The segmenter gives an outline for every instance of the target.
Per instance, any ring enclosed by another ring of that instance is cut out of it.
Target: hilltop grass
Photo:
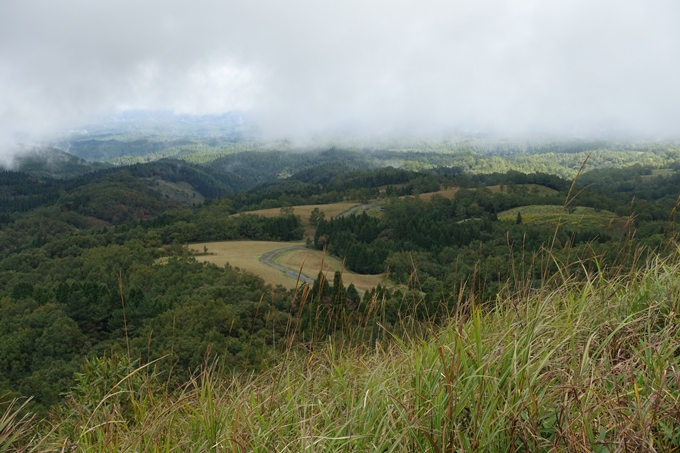
[[[595,273],[579,281],[559,273],[539,289],[525,289],[500,297],[492,309],[462,302],[446,327],[436,329],[404,319],[399,330],[378,324],[383,340],[355,347],[339,338],[309,346],[311,350],[288,347],[268,370],[256,375],[226,375],[210,365],[179,391],[167,391],[164,378],[105,360],[90,362],[70,400],[50,426],[41,425],[23,439],[37,451],[117,452],[121,451],[182,452],[226,451],[230,452],[313,451],[447,452],[650,451],[677,451],[680,447],[680,265],[656,259],[640,271],[607,279]],[[104,384],[100,376],[118,368],[118,384]]]
[[[498,219],[504,221],[515,221],[518,213],[521,213],[522,222],[526,224],[540,224],[557,225],[558,223],[563,226],[595,227],[599,228],[620,227],[624,224],[626,220],[619,217],[613,212],[586,207],[576,207],[570,210],[566,209],[562,206],[544,205],[530,205],[504,211],[497,214]]]

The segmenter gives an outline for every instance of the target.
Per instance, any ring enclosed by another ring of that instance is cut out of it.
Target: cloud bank
[[[302,0],[164,1],[8,0],[0,4],[0,148],[6,150],[11,143],[35,140],[106,111],[133,109],[164,109],[182,113],[202,114],[236,111],[249,112],[269,136],[304,136],[331,134],[374,136],[394,134],[433,135],[480,132],[502,135],[560,134],[569,136],[622,135],[658,139],[678,137],[680,117],[680,33],[680,3],[675,0],[482,0],[414,1]]]

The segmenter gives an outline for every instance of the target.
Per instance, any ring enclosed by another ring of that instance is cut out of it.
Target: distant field
[[[228,262],[233,266],[241,268],[259,276],[269,283],[275,285],[280,284],[288,288],[295,288],[296,281],[278,270],[259,261],[262,255],[277,249],[297,245],[303,246],[304,242],[282,242],[260,241],[227,241],[218,242],[191,244],[187,247],[200,253],[204,252],[204,245],[210,255],[202,255],[196,256],[196,260],[208,262],[221,266]]]
[[[309,249],[293,249],[278,254],[271,260],[275,263],[293,270],[298,271],[303,264],[302,273],[310,278],[316,278],[322,266],[328,280],[332,281],[334,276],[335,271],[343,270],[342,261],[335,257],[326,254],[325,256],[321,251]],[[384,281],[384,274],[372,275],[363,275],[354,273],[345,269],[343,272],[343,281],[345,285],[353,284],[361,292],[368,291]]]
[[[461,189],[457,187],[452,187],[446,189],[435,192],[428,193],[424,193],[419,195],[420,199],[427,201],[431,200],[434,195],[438,195],[448,199],[452,199],[457,191]]]
[[[455,187],[451,187],[436,192],[424,193],[419,194],[418,196],[421,200],[428,201],[435,195],[439,195],[445,198],[452,199],[456,192],[461,188]],[[400,199],[406,198],[405,196],[401,196]]]
[[[581,207],[577,207],[571,214],[561,206],[535,205],[515,208],[499,213],[497,216],[499,220],[510,221],[515,221],[517,217],[518,212],[521,212],[522,222],[526,224],[537,223],[556,225],[561,217],[561,225],[602,227],[605,228],[611,225],[617,227],[621,226],[625,221],[610,211],[597,211],[593,208]]]
[[[351,208],[360,204],[355,202],[339,202],[341,203],[296,206],[293,207],[293,214],[300,216],[304,225],[308,224],[309,217],[314,208],[318,207],[320,211],[324,212],[326,220],[332,218],[350,209]],[[254,214],[266,217],[275,217],[281,215],[281,208],[273,208],[269,209],[266,209],[235,214],[236,216],[242,214]]]
[[[294,288],[297,280],[288,276],[281,271],[265,264],[260,261],[263,255],[272,251],[293,246],[305,246],[302,242],[239,241],[225,241],[189,245],[190,249],[202,253],[207,246],[208,255],[199,255],[195,258],[200,261],[210,262],[222,267],[226,263],[244,269],[261,277],[268,283],[275,285],[280,284],[287,288]],[[304,248],[283,251],[275,256],[270,260],[279,265],[298,272],[304,260],[304,265],[302,273],[310,278],[316,278],[321,268],[322,252]],[[361,275],[344,270],[343,279],[346,286],[352,283],[361,292],[371,289],[383,281],[384,277],[380,275]],[[334,272],[342,269],[342,263],[337,258],[326,255],[323,259],[323,271],[327,272],[328,279],[332,281]]]
[[[333,218],[342,213],[356,206],[360,206],[362,203],[352,202],[338,202],[340,203],[293,206],[293,214],[300,216],[304,226],[309,227],[308,223],[309,217],[314,208],[319,208],[325,215],[326,219]],[[459,187],[448,187],[436,192],[418,194],[420,200],[429,201],[436,195],[442,196],[451,200],[460,189]],[[541,185],[533,184],[520,184],[515,187],[525,187],[530,191],[542,195],[551,195],[557,193],[555,190]],[[254,214],[266,217],[275,217],[281,215],[281,208],[272,208],[260,210],[243,212],[233,215],[236,216],[243,214]],[[357,215],[364,210],[373,215],[380,215],[380,207],[384,201],[378,200],[377,204],[373,203],[368,209],[356,210]],[[498,185],[485,187],[493,192],[501,192],[501,187]],[[310,235],[313,230],[308,230],[305,235]],[[505,187],[503,192],[507,192],[507,187]],[[402,195],[401,199],[406,198]]]
[[[459,187],[450,187],[436,192],[419,194],[419,198],[425,201],[431,200],[433,196],[438,195],[451,200],[460,189]],[[534,193],[545,196],[558,193],[558,191],[548,187],[536,184],[518,184],[514,186],[518,188],[523,187],[527,189],[529,193]],[[502,192],[500,185],[484,187],[494,193],[508,193],[508,186],[504,186]]]

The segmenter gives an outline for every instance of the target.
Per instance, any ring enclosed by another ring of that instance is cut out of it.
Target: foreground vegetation
[[[605,279],[598,273],[589,274],[584,282],[559,274],[539,288],[504,294],[491,311],[462,299],[445,327],[436,329],[406,316],[393,331],[383,330],[375,342],[358,344],[345,336],[310,344],[311,352],[291,344],[260,374],[224,374],[220,362],[206,366],[179,390],[167,389],[167,373],[150,366],[138,369],[125,357],[89,360],[65,406],[49,423],[24,426],[20,443],[39,451],[292,451],[598,451],[673,451],[680,447],[680,365],[678,319],[680,312],[680,267],[676,262],[651,259],[640,272]]]

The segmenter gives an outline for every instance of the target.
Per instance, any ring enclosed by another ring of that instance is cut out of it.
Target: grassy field
[[[281,271],[265,264],[260,261],[263,255],[272,251],[293,246],[305,246],[302,242],[239,241],[238,241],[224,241],[189,245],[190,249],[200,253],[204,253],[204,247],[207,247],[208,255],[196,255],[198,261],[210,262],[222,267],[227,261],[230,265],[244,269],[261,277],[268,283],[275,285],[279,284],[287,288],[294,288],[298,280],[288,276]],[[304,262],[303,275],[314,279],[322,268],[327,274],[327,278],[332,281],[335,270],[342,270],[342,262],[336,258],[328,255],[324,257],[322,252],[305,248],[284,251],[273,256],[271,261],[276,264],[288,268],[297,273]],[[372,289],[384,280],[384,275],[361,275],[345,270],[343,276],[345,285],[353,284],[361,292]]]
[[[451,187],[435,192],[419,194],[420,199],[427,201],[431,200],[433,196],[437,195],[441,196],[445,198],[452,199],[456,192],[460,189],[457,187]]]
[[[435,192],[419,194],[420,199],[427,201],[431,200],[432,197],[436,195],[442,196],[445,198],[452,199],[460,188],[456,187],[449,187]],[[557,193],[557,191],[553,189],[541,185],[533,184],[519,184],[514,187],[518,188],[523,187],[531,193],[534,193],[545,196]],[[502,191],[500,185],[484,187],[494,193],[508,193],[508,187],[504,186]]]
[[[332,218],[352,208],[361,204],[356,202],[338,202],[340,203],[293,206],[293,214],[300,216],[304,226],[309,228],[309,217],[313,209],[317,208],[325,213],[326,220]],[[456,187],[449,187],[435,192],[419,194],[419,198],[425,201],[430,201],[436,194],[445,198],[452,199],[460,188]],[[558,192],[553,189],[535,184],[520,184],[515,187],[524,187],[530,192],[534,192],[540,195],[551,195]],[[281,215],[281,208],[272,208],[235,214],[235,216],[246,213],[250,214],[254,214],[266,217],[275,217]],[[377,205],[371,207],[366,211],[370,214],[379,211],[380,205],[385,201],[378,200]],[[485,187],[492,192],[501,192],[501,186],[497,185]],[[503,187],[503,192],[507,192],[507,187]],[[356,213],[360,214],[363,210],[357,210]],[[306,231],[306,235],[309,235],[310,231]],[[402,195],[401,199],[406,198]]]
[[[319,208],[319,210],[325,213],[325,217],[327,220],[336,216],[359,204],[355,202],[339,202],[341,203],[297,206],[293,207],[293,214],[300,216],[304,225],[308,225],[310,215],[314,208]],[[247,214],[254,214],[266,217],[275,217],[281,215],[281,208],[273,208],[269,209],[266,209],[254,211],[248,211]],[[241,213],[234,215],[240,215]]]
[[[593,208],[581,207],[577,207],[570,213],[561,206],[537,205],[515,208],[502,212],[497,215],[499,220],[508,221],[515,221],[519,211],[521,214],[522,222],[526,224],[536,223],[556,225],[559,219],[562,225],[590,227],[619,227],[626,221],[611,212],[602,210],[598,211]]]
[[[194,244],[187,246],[192,250],[203,254],[204,247],[207,247],[209,255],[202,255],[196,256],[196,260],[208,262],[221,266],[228,262],[232,266],[241,268],[259,276],[269,283],[276,285],[280,284],[287,288],[295,288],[296,280],[286,275],[281,271],[260,262],[261,257],[265,254],[274,250],[297,245],[303,246],[304,242],[282,242],[260,241],[226,241],[224,242],[217,242]]]
[[[302,273],[310,278],[316,278],[320,270],[324,271],[328,280],[332,281],[335,271],[343,271],[343,281],[345,285],[353,284],[361,292],[367,291],[384,282],[384,274],[372,275],[363,275],[354,273],[344,269],[341,260],[317,250],[307,249],[295,249],[288,250],[274,256],[272,260],[275,263],[284,267],[297,271],[302,267]]]

